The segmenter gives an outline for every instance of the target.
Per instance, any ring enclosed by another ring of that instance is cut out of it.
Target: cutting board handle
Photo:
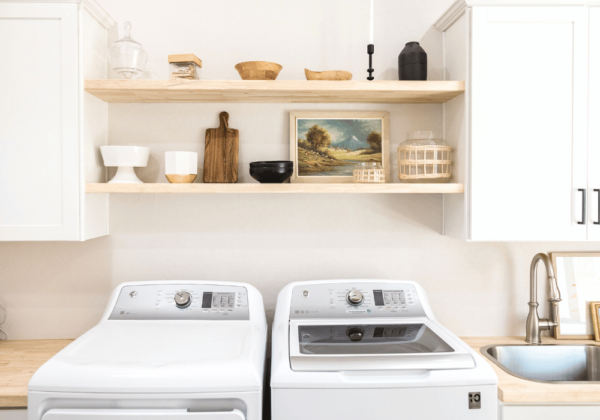
[[[230,132],[233,130],[229,129],[228,124],[229,114],[226,112],[224,111],[220,113],[220,124],[219,129]]]

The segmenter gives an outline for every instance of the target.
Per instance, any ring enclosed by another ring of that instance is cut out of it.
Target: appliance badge
[[[468,397],[469,395],[469,409],[480,409],[481,407],[481,393],[479,392],[469,392]]]

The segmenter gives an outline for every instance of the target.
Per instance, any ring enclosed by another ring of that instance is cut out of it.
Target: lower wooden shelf
[[[375,193],[384,194],[389,193],[393,194],[410,193],[464,193],[464,185],[455,183],[439,184],[406,184],[398,183],[376,184],[356,184],[352,183],[332,184],[311,184],[295,183],[273,184],[246,183],[224,184],[208,184],[203,183],[183,184],[156,183],[130,184],[87,183],[85,189],[86,193],[148,193],[152,194],[175,193],[194,193],[199,194],[238,193]]]

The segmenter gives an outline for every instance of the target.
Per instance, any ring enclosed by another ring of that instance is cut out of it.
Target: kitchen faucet
[[[558,326],[558,304],[561,300],[560,294],[554,272],[553,268],[547,255],[543,253],[537,253],[534,257],[531,263],[530,272],[530,292],[529,313],[526,322],[526,342],[532,344],[542,344],[541,335],[541,330],[553,330],[553,328]],[[550,305],[550,309],[549,319],[540,319],[537,310],[538,305],[537,296],[537,267],[540,260],[544,263],[548,278],[547,282],[548,286],[548,301]]]

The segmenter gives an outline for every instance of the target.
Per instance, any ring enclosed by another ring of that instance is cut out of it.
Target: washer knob
[[[175,303],[178,308],[187,308],[191,303],[192,299],[191,294],[185,291],[181,291],[176,293],[174,299]]]
[[[352,291],[348,292],[346,296],[347,302],[351,305],[357,306],[363,303],[364,299],[363,293],[361,291],[357,290],[350,290]]]
[[[364,334],[364,330],[361,328],[349,328],[346,333],[350,340],[355,342],[360,341],[363,339]]]

